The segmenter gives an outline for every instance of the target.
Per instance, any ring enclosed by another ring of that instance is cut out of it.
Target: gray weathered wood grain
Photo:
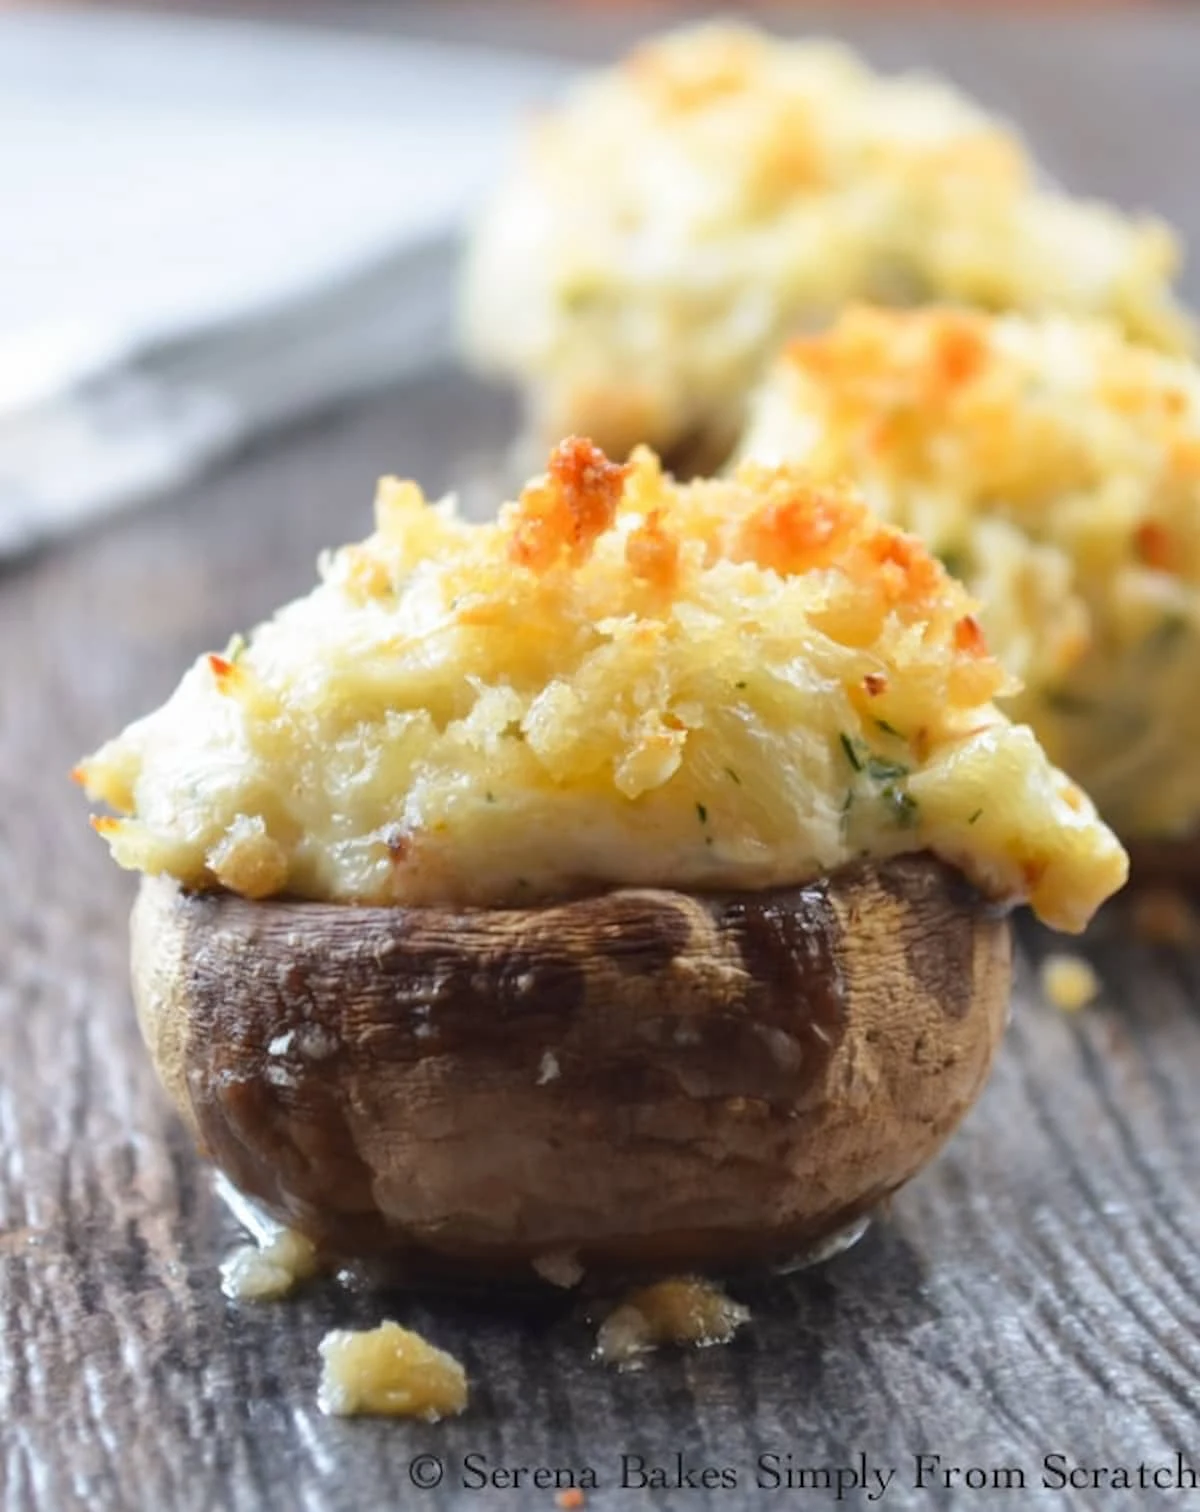
[[[817,1270],[748,1292],[755,1323],[730,1349],[662,1357],[640,1374],[614,1375],[588,1361],[589,1328],[568,1309],[517,1315],[501,1307],[316,1287],[292,1304],[236,1307],[219,1294],[215,1266],[237,1236],[154,1082],[137,1038],[126,982],[126,917],[133,885],[110,864],[65,776],[77,756],[166,694],[189,659],[309,585],[318,548],[366,531],[375,475],[401,469],[436,489],[499,455],[512,420],[508,406],[440,371],[255,452],[170,504],[81,539],[0,578],[0,1488],[12,1508],[294,1509],[553,1507],[552,1490],[464,1490],[463,1455],[486,1454],[493,1465],[592,1464],[606,1485],[588,1507],[834,1505],[831,1495],[757,1491],[752,1478],[759,1453],[792,1454],[795,1465],[851,1463],[859,1451],[900,1473],[881,1506],[1132,1506],[1130,1494],[1038,1489],[1042,1455],[1059,1452],[1083,1464],[1169,1463],[1177,1450],[1200,1461],[1200,1216],[1194,1194],[1200,1159],[1200,955],[1130,943],[1113,927],[1086,942],[1106,984],[1101,1001],[1071,1017],[1039,1002],[1034,969],[1047,937],[1025,925],[1013,1023],[990,1089],[942,1160],[902,1194],[856,1249]],[[1200,230],[1189,143],[1200,139],[1200,49],[1196,24],[1122,22],[1015,32],[972,52],[962,22],[886,34],[915,57],[929,51],[1030,114],[1033,132],[1090,184],[1145,195]],[[469,1414],[440,1427],[324,1420],[315,1408],[316,1343],[331,1324],[367,1325],[385,1315],[413,1324],[463,1357],[474,1384]],[[621,1453],[734,1468],[740,1489],[659,1497],[617,1486]],[[936,1452],[949,1464],[1024,1467],[1027,1496],[914,1489],[912,1455]],[[421,1452],[444,1456],[447,1478],[437,1491],[414,1491],[407,1466]]]

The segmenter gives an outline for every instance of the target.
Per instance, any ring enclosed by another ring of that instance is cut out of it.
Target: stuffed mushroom
[[[406,483],[382,484],[374,535],[325,558],[321,585],[222,655],[202,656],[169,701],[82,763],[80,780],[123,816],[95,821],[121,864],[147,873],[134,915],[134,986],[143,1030],[163,1082],[204,1149],[242,1189],[336,1256],[384,1255],[414,1275],[550,1273],[566,1264],[603,1275],[785,1263],[846,1229],[934,1155],[982,1088],[1007,1016],[1011,907],[1027,900],[1049,924],[1076,931],[1125,877],[1126,855],[1085,797],[992,702],[1012,681],[987,651],[969,598],[917,541],[879,522],[850,490],[814,485],[799,469],[746,466],[729,478],[678,486],[647,450],[618,466],[588,441],[572,438],[493,524],[468,524]]]

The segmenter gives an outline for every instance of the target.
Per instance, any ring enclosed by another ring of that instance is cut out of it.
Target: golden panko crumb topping
[[[745,397],[786,335],[824,321],[850,299],[906,306],[938,299],[985,308],[1105,315],[1138,340],[1176,351],[1192,344],[1193,333],[1171,289],[1179,261],[1174,236],[1163,224],[1049,190],[1016,133],[946,83],[923,75],[878,75],[852,53],[832,43],[782,40],[729,23],[701,25],[643,44],[621,64],[580,81],[560,107],[539,119],[475,234],[462,297],[467,349],[482,366],[513,375],[529,386],[540,437],[585,430],[614,453],[641,441],[667,449],[714,430],[732,440]]]
[[[420,1418],[432,1422],[462,1413],[468,1402],[468,1383],[462,1366],[454,1357],[428,1343],[423,1337],[390,1320],[373,1329],[362,1331],[337,1330],[326,1334],[319,1345],[323,1364],[317,1404],[326,1414],[339,1416],[370,1415]]]
[[[628,1367],[646,1354],[663,1345],[686,1345],[704,1347],[730,1342],[737,1330],[750,1320],[750,1309],[728,1297],[717,1284],[693,1276],[667,1279],[632,1291],[604,1320],[598,1329],[596,1355],[605,1363]]]
[[[1082,792],[1049,765],[1029,731],[1009,724],[989,700],[1013,684],[987,650],[972,601],[917,540],[880,523],[852,490],[815,483],[797,468],[746,465],[731,478],[677,485],[646,450],[621,467],[578,437],[555,447],[546,470],[491,524],[464,523],[449,504],[428,506],[415,484],[386,481],[379,490],[376,534],[325,559],[321,584],[225,654],[201,657],[164,707],[133,725],[78,769],[89,794],[128,816],[95,821],[121,864],[203,887],[364,903],[526,905],[610,884],[756,889],[810,880],[854,859],[932,849],[1001,901],[1029,899],[1047,922],[1075,930],[1124,879],[1127,859]]]
[[[903,313],[861,308],[846,312],[829,332],[791,343],[755,402],[740,454],[766,462],[797,461],[825,479],[853,475],[880,517],[919,534],[979,599],[988,644],[1024,687],[1004,705],[1013,718],[1031,724],[1052,760],[1081,783],[1124,837],[1184,834],[1200,823],[1200,702],[1192,694],[1200,668],[1200,372],[1193,363],[1135,347],[1108,325],[1056,317],[1033,320],[940,309]]]

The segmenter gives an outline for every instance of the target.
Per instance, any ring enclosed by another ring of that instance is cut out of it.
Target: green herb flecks
[[[857,743],[843,731],[840,735],[841,745],[850,764],[856,772],[861,772],[863,768],[863,763],[856,748]]]
[[[968,824],[973,826],[982,815],[983,809],[979,808],[968,818]]]
[[[734,784],[738,786],[742,785],[740,777],[733,767],[726,766],[724,770]]]
[[[918,822],[919,806],[917,800],[901,788],[889,784],[880,791],[890,818],[899,828],[911,828]]]
[[[963,578],[969,569],[969,556],[964,550],[951,548],[935,554],[941,562],[945,570],[951,577],[959,579]]]
[[[1144,649],[1151,655],[1157,656],[1164,655],[1171,651],[1186,634],[1189,628],[1189,620],[1185,615],[1177,611],[1168,611],[1147,637],[1144,643]]]
[[[866,771],[871,778],[882,783],[889,783],[903,778],[909,775],[909,767],[903,763],[872,755],[866,760]]]
[[[702,803],[696,802],[696,810],[699,820],[702,825],[706,825],[708,821],[708,812],[707,807]]]
[[[887,722],[881,719],[875,719],[876,726],[884,733],[901,740],[907,739],[896,728]]]

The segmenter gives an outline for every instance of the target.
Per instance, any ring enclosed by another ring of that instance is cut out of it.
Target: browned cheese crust
[[[371,908],[186,894],[171,880],[145,879],[133,917],[134,986],[142,1029],[164,1084],[208,1155],[246,1192],[336,1256],[386,1255],[413,1275],[529,1275],[532,1262],[548,1252],[573,1251],[589,1273],[650,1272],[785,1263],[867,1211],[917,1172],[944,1142],[980,1092],[1006,1022],[1011,952],[1009,924],[944,863],[924,854],[849,868],[803,888],[707,896],[662,890],[622,890],[526,911]]]

